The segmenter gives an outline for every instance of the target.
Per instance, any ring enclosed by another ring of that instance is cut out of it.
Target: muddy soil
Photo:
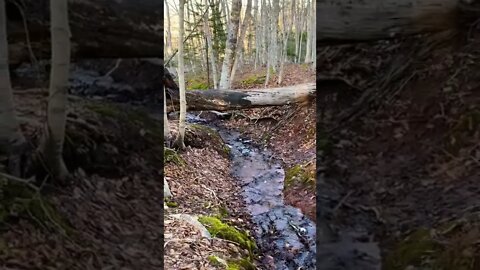
[[[477,269],[480,262],[480,250],[478,245],[480,190],[478,182],[480,178],[478,106],[480,98],[480,69],[479,32],[472,31],[467,38],[467,33],[425,35],[395,40],[326,48],[319,54],[317,66],[322,66],[321,76],[335,76],[351,82],[357,89],[359,97],[363,95],[362,102],[339,105],[339,111],[330,109],[318,125],[324,129],[325,138],[332,146],[330,153],[320,155],[323,167],[319,168],[319,213],[323,219],[328,220],[333,231],[343,234],[355,235],[353,243],[378,242],[381,249],[382,269],[446,269]],[[358,269],[352,266],[343,269]]]

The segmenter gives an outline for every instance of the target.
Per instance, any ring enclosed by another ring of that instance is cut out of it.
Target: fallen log
[[[221,111],[246,109],[270,106],[276,106],[300,103],[305,103],[311,100],[315,97],[316,87],[316,83],[307,83],[303,84],[276,88],[239,90],[190,90],[186,91],[187,106],[187,110],[193,111],[210,110]],[[179,105],[179,96],[176,94],[171,96],[171,100],[167,103],[173,102],[174,105]],[[168,111],[173,111],[178,106],[169,106]]]
[[[69,0],[69,20],[72,36],[72,58],[126,58],[163,57],[163,24],[162,20],[163,2],[156,0],[104,0],[100,1],[88,0]],[[27,0],[21,1],[7,0],[8,34],[10,58],[10,64],[15,65],[25,61],[30,61],[30,55],[26,40],[26,29],[28,29],[30,44],[37,59],[50,59],[50,43],[49,0]],[[27,27],[24,26],[23,17],[25,15]],[[22,1],[24,6],[19,5]]]
[[[370,40],[390,38],[396,36],[408,35],[453,29],[457,26],[459,12],[457,6],[459,0],[373,0],[369,1],[351,0],[324,1],[317,1],[317,14],[316,23],[317,39],[322,43],[335,42],[342,41],[346,42]]]

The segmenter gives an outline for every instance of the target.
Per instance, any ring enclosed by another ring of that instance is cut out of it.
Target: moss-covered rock
[[[213,237],[216,237],[228,240],[239,244],[239,246],[248,250],[250,254],[253,254],[253,251],[257,249],[257,246],[254,240],[244,232],[237,229],[236,228],[221,221],[219,218],[211,216],[199,216],[198,221],[204,225]]]
[[[173,208],[174,208],[178,207],[178,203],[173,201],[165,201],[165,203],[168,207]]]
[[[471,226],[465,224],[461,225],[455,222],[449,222],[440,226],[436,229],[430,229],[422,228],[418,229],[397,244],[385,259],[385,270],[403,270],[410,266],[419,267],[414,269],[454,270],[476,270],[475,265],[480,264],[478,250],[476,251],[475,244],[480,234],[478,225]]]
[[[305,185],[311,188],[315,189],[316,181],[316,177],[315,164],[311,162],[303,165],[299,164],[295,165],[292,167],[286,170],[284,186],[286,190],[294,184],[300,184]]]
[[[24,184],[11,181],[0,176],[0,223],[2,224],[10,218],[22,218],[31,220],[45,228],[50,228],[56,230],[60,230],[67,234],[72,234],[73,230],[71,226],[67,222],[56,210],[54,206],[49,202],[47,198],[43,196],[35,190]]]
[[[256,268],[249,258],[244,258],[243,259],[233,260],[227,260],[227,270],[255,270]]]
[[[230,150],[221,137],[218,131],[206,126],[197,124],[191,124],[186,126],[185,140],[185,144],[192,147],[199,148],[209,148],[214,150],[224,157],[228,157],[230,153]]]
[[[249,258],[235,259],[226,259],[228,260],[223,259],[218,256],[214,255],[210,255],[207,260],[214,266],[222,266],[226,268],[224,269],[231,270],[255,270],[256,268]]]
[[[86,108],[105,118],[113,119],[115,123],[120,123],[119,128],[126,133],[129,133],[133,135],[144,134],[140,135],[156,141],[163,141],[163,128],[160,122],[154,119],[146,112],[140,109],[122,105],[105,102],[93,102],[86,104]]]
[[[164,163],[167,163],[172,162],[180,166],[186,165],[185,164],[185,162],[175,150],[170,148],[165,147],[164,150]]]
[[[397,244],[393,251],[389,255],[386,259],[385,266],[385,270],[402,270],[406,269],[410,265],[414,266],[418,266],[422,264],[426,258],[426,256],[430,256],[435,253],[438,253],[441,247],[433,240],[429,229],[421,228],[414,232],[410,235],[403,241]]]

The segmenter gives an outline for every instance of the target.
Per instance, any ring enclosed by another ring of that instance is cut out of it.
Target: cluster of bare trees
[[[185,146],[183,142],[185,130],[186,107],[185,78],[185,60],[189,61],[191,71],[195,73],[196,69],[207,70],[208,85],[213,77],[213,88],[221,90],[230,89],[237,70],[244,63],[251,65],[256,69],[260,66],[266,67],[267,73],[265,87],[269,82],[271,72],[278,72],[278,85],[283,81],[284,67],[286,62],[304,63],[311,63],[315,65],[316,52],[315,39],[315,2],[311,0],[284,0],[280,1],[266,0],[246,0],[246,5],[242,9],[242,0],[232,0],[231,5],[225,0],[183,0],[175,1],[165,1],[166,22],[165,37],[166,66],[176,56],[177,62],[179,85],[179,96],[177,101],[180,105],[179,131],[174,143],[177,148],[183,149]],[[197,108],[227,109],[208,103],[209,95],[205,91],[204,95],[189,94],[198,101]],[[278,99],[271,95],[267,95],[257,104],[251,103],[253,107],[259,105],[278,103]],[[173,28],[174,28],[172,8],[176,11],[178,26],[177,42],[173,42]],[[227,94],[218,92],[218,96],[226,100],[228,104],[241,103]],[[166,102],[164,104],[165,137],[169,136]],[[302,88],[305,97],[309,96],[314,87],[307,85]],[[281,102],[289,102],[293,98],[289,95],[281,98]]]
[[[191,71],[195,72],[199,70],[206,71],[209,79],[213,78],[213,88],[229,89],[237,70],[245,64],[251,65],[256,69],[261,66],[267,68],[267,84],[270,77],[270,72],[278,72],[278,84],[283,80],[283,70],[285,62],[308,63],[315,65],[316,46],[315,29],[316,8],[314,0],[282,0],[278,1],[268,0],[232,0],[231,4],[225,0],[191,0],[186,3],[185,16],[185,30],[188,34],[185,40],[185,56]],[[176,51],[173,47],[176,43],[172,42],[173,28],[171,17],[180,12],[176,1],[170,0],[165,2],[166,19],[165,46],[167,54],[171,55]],[[172,12],[172,7],[176,12]]]
[[[62,155],[65,135],[66,117],[67,94],[70,58],[70,32],[68,20],[68,9],[67,0],[50,0],[51,42],[52,55],[51,60],[50,85],[49,90],[47,121],[45,131],[38,152],[38,157],[46,167],[51,176],[58,180],[64,180],[68,175],[68,171],[65,165]],[[9,165],[9,172],[15,175],[20,175],[18,160],[19,150],[27,143],[20,129],[19,122],[16,115],[9,70],[6,16],[5,0],[0,0],[0,155],[8,157]]]

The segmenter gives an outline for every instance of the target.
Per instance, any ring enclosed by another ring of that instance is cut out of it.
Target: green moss
[[[232,226],[222,222],[219,218],[210,216],[200,216],[197,220],[204,225],[213,237],[216,237],[228,240],[239,244],[243,248],[247,249],[251,255],[257,247],[255,241],[251,238],[244,232],[240,231]]]
[[[230,155],[231,153],[231,148],[226,145],[224,145],[223,148],[226,155]]]
[[[222,266],[226,267],[227,270],[255,270],[256,268],[249,258],[237,259],[231,259],[225,260],[219,257],[214,255],[210,255],[207,259],[214,266]]]
[[[457,155],[464,146],[470,142],[471,136],[474,136],[475,132],[477,132],[480,127],[480,110],[475,110],[470,112],[466,113],[460,117],[457,124],[453,129],[449,142],[447,146],[447,151],[452,154]]]
[[[185,137],[185,144],[192,147],[201,148],[211,148],[224,157],[228,157],[230,153],[230,150],[223,140],[219,133],[214,129],[210,128],[210,127],[198,124],[191,124],[187,125]]]
[[[173,208],[174,208],[178,207],[178,203],[171,201],[166,201],[165,203],[168,207]]]
[[[58,213],[53,205],[44,197],[29,187],[21,183],[12,182],[2,179],[0,188],[1,192],[0,199],[0,222],[6,222],[9,217],[20,217],[32,220],[44,227],[61,230],[67,234],[72,234],[73,230],[62,216]]]
[[[214,266],[224,266],[226,262],[222,259],[215,255],[211,255],[207,257],[208,261]]]
[[[330,154],[333,149],[333,144],[331,140],[326,132],[322,130],[319,130],[316,144],[317,144],[317,151],[321,151],[325,154]]]
[[[225,206],[221,205],[223,206],[220,206],[218,210],[219,212],[219,217],[221,218],[225,218],[229,216],[230,214],[228,210]]]
[[[191,82],[187,90],[204,90],[209,89],[209,87],[207,83],[205,82]]]
[[[266,77],[266,75],[264,75],[252,74],[241,81],[241,83],[244,87],[248,86],[252,86],[257,84],[261,84],[265,83]]]
[[[244,259],[232,260],[228,260],[227,263],[227,270],[255,270],[256,268],[253,264],[250,259],[246,258],[242,258]]]
[[[175,150],[170,148],[164,147],[164,163],[172,162],[180,166],[182,166],[186,164],[186,163]]]
[[[285,189],[289,187],[296,182],[298,182],[306,185],[312,187],[310,188],[315,188],[316,180],[315,169],[313,165],[312,167],[312,164],[306,166],[298,164],[286,170],[285,177],[285,181],[284,183]]]
[[[121,114],[121,110],[117,107],[109,103],[90,103],[86,105],[86,108],[90,109],[90,110],[99,114],[106,117],[116,118],[117,117]]]
[[[204,90],[209,89],[209,84],[208,86],[207,78],[206,74],[195,74],[195,76],[193,77],[187,77],[186,80],[186,86],[187,90]]]
[[[266,133],[264,133],[261,138],[261,141],[265,142],[263,143],[268,143],[271,139],[272,138],[272,134]]]
[[[142,129],[156,141],[163,141],[163,128],[160,122],[154,119],[146,112],[140,109],[134,109],[124,106],[111,103],[103,102],[91,102],[93,103],[86,104],[86,108],[104,117],[113,118],[117,122],[124,124],[128,129],[134,131]]]
[[[387,256],[385,263],[385,270],[404,270],[408,265],[419,266],[432,259],[431,257],[438,253],[441,247],[437,242],[433,240],[429,229],[421,228],[413,233],[404,240],[397,244],[393,251]]]

